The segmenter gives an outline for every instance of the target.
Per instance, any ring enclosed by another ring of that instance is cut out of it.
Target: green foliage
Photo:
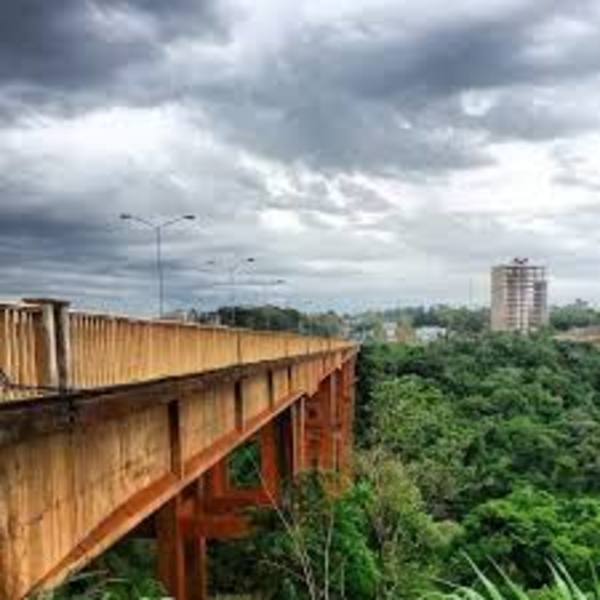
[[[304,315],[300,312],[294,309],[285,309],[267,305],[254,307],[239,306],[231,307],[229,306],[220,308],[217,312],[220,321],[223,325],[240,327],[261,330],[282,330],[297,331],[301,330],[305,319]]]
[[[439,593],[431,594],[431,597],[441,600],[582,600],[588,600],[588,597],[575,582],[568,571],[561,563],[549,564],[548,572],[552,579],[549,586],[529,594],[508,575],[498,567],[499,583],[495,582],[484,574],[470,559],[470,565],[476,576],[476,587],[458,586],[450,593]]]
[[[258,533],[252,538],[231,544],[222,544],[212,556],[213,565],[218,564],[225,576],[216,584],[220,591],[260,593],[261,597],[280,600],[316,600],[325,594],[332,600],[347,598],[375,598],[380,574],[376,555],[369,545],[368,507],[374,502],[371,490],[365,485],[355,485],[340,495],[331,493],[330,488],[339,486],[337,481],[322,478],[315,474],[309,474],[290,489],[287,501],[281,509],[259,511],[253,514]],[[251,569],[245,568],[249,555],[258,560]],[[225,580],[233,573],[236,580],[233,586]]]
[[[34,600],[131,600],[137,599],[156,600],[162,600],[166,595],[164,590],[154,577],[154,549],[153,544],[139,540],[121,544],[98,559],[82,573],[74,577],[66,584],[59,589],[49,593],[36,596]]]
[[[440,557],[444,555],[455,532],[452,523],[437,522],[427,513],[419,490],[402,463],[391,455],[376,450],[358,455],[357,468],[357,479],[371,491],[372,501],[366,506],[370,533],[370,545],[376,555],[380,573],[377,598],[417,598],[431,588],[431,582],[440,569]]]
[[[560,307],[553,307],[550,314],[551,325],[557,330],[564,331],[575,328],[594,326],[600,325],[600,313],[591,307],[584,301],[579,300],[572,304]]]
[[[261,460],[260,445],[257,439],[251,439],[231,453],[228,459],[228,469],[230,481],[233,487],[238,488],[256,488],[261,486]]]
[[[560,557],[576,577],[589,578],[589,564],[600,565],[600,530],[597,518],[600,489],[600,352],[589,346],[557,342],[544,335],[533,337],[487,334],[477,339],[453,338],[424,347],[372,346],[363,348],[360,369],[361,382],[358,415],[366,425],[357,430],[361,446],[393,454],[404,463],[407,475],[417,484],[429,513],[435,518],[455,521],[462,531],[452,544],[453,551],[446,557],[446,578],[467,582],[470,573],[464,566],[461,551],[465,549],[481,564],[490,557],[529,588],[540,588],[549,583],[549,571],[544,568],[547,558]]]
[[[329,337],[334,336],[340,336],[342,331],[342,317],[330,310],[322,313],[304,313],[292,308],[283,308],[268,304],[260,306],[225,306],[220,308],[214,313],[200,313],[191,310],[188,314],[189,319],[201,322],[212,322],[216,320],[223,325],[259,330],[290,331],[304,334]]]
[[[454,516],[459,516],[483,500],[504,495],[520,483],[534,484],[546,489],[568,493],[595,493],[600,491],[599,463],[600,425],[600,353],[591,348],[555,342],[546,338],[530,339],[518,336],[486,336],[477,341],[454,340],[437,343],[425,348],[364,349],[365,361],[375,363],[374,374],[362,381],[360,414],[366,415],[370,432],[359,431],[363,445],[379,443],[396,452],[416,471],[434,468],[440,460],[443,473],[457,479],[454,466],[459,465],[460,475],[453,490],[441,485],[438,497],[433,490],[425,495],[429,503],[453,506]]]
[[[401,457],[429,502],[432,513],[438,517],[445,517],[452,514],[452,506],[459,492],[460,481],[464,468],[463,463],[465,453],[470,441],[470,430],[461,422],[453,422],[452,410],[437,388],[414,376],[384,381],[377,389],[375,398],[376,408],[373,416],[372,445]]]
[[[355,482],[340,495],[330,493],[339,487],[337,480],[310,474],[296,484],[282,510],[262,511],[254,515],[258,530],[252,539],[217,545],[212,552],[212,573],[216,574],[215,591],[256,593],[261,597],[281,599],[351,598],[362,599],[412,599],[431,589],[433,578],[439,574],[441,559],[447,552],[455,531],[453,524],[436,522],[426,511],[420,492],[402,464],[391,455],[377,452],[359,454]],[[258,557],[258,567],[248,564],[248,556]]]
[[[600,498],[559,498],[549,493],[527,487],[516,491],[504,498],[486,502],[475,508],[463,522],[463,533],[455,541],[456,547],[466,552],[475,562],[482,564],[489,559],[501,564],[509,575],[527,588],[540,588],[547,580],[547,570],[544,565],[547,557],[557,558],[566,565],[573,576],[582,580],[589,576],[589,564],[600,564]],[[460,569],[460,561],[455,567]]]
[[[269,583],[268,597],[281,600],[307,598],[314,599],[327,589],[329,598],[374,598],[379,575],[375,556],[367,543],[367,528],[366,509],[372,500],[371,492],[364,486],[355,486],[339,497],[333,497],[328,491],[324,481],[315,475],[311,475],[295,487],[289,504],[281,513],[273,512],[266,516],[269,525],[263,529],[263,534],[257,538],[257,547],[264,581]]]
[[[383,338],[381,325],[383,321],[399,323],[416,328],[431,326],[443,327],[454,333],[467,334],[476,334],[481,333],[487,329],[489,321],[489,310],[484,308],[452,307],[445,305],[437,305],[428,307],[418,306],[397,308],[377,312],[373,311],[354,316],[353,333],[370,341],[381,341]]]

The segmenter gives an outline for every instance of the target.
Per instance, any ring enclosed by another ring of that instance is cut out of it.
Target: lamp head
[[[120,219],[125,220],[130,220],[132,217],[132,215],[128,213],[121,213],[120,215]]]

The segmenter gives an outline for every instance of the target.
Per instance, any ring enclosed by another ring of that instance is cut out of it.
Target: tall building
[[[492,267],[492,292],[491,325],[492,331],[517,331],[526,333],[540,328],[548,324],[549,320],[547,293],[548,288],[545,267],[530,265],[528,259],[515,258],[511,263]]]

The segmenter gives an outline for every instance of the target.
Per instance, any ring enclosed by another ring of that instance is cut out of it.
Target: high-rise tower
[[[547,297],[547,283],[545,267],[530,265],[528,259],[515,258],[511,263],[492,267],[492,292],[491,325],[492,331],[517,331],[525,333],[536,330],[548,324],[549,320]]]

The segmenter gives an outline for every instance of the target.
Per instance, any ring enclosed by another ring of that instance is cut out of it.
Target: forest
[[[458,584],[471,583],[475,574],[466,557],[486,571],[501,571],[527,590],[548,590],[552,583],[551,560],[562,564],[589,592],[596,586],[594,570],[600,560],[600,457],[600,353],[594,347],[556,342],[548,336],[532,337],[488,334],[475,339],[452,339],[424,347],[383,345],[364,348],[360,368],[359,441],[367,451],[378,451],[400,462],[410,485],[414,485],[426,518],[431,518],[433,527],[446,533],[440,546],[420,565],[428,564],[438,579]]]
[[[211,588],[215,592],[281,600],[365,600],[423,598],[538,598],[542,600],[594,597],[600,592],[595,570],[600,563],[600,351],[589,345],[559,342],[544,334],[533,337],[503,334],[486,334],[469,338],[453,337],[423,347],[394,344],[364,345],[360,354],[356,425],[356,463],[352,482],[309,474],[290,488],[287,503],[276,510],[254,513],[258,531],[252,538],[211,547]],[[108,554],[94,568],[120,576],[107,586],[105,598],[160,598],[160,590],[151,577],[151,547],[130,546]],[[84,579],[56,598],[90,597],[73,594],[90,588]]]
[[[425,346],[377,344],[363,346],[359,363],[359,389],[356,424],[357,450],[354,482],[341,497],[327,501],[327,483],[306,481],[282,526],[279,518],[248,544],[261,559],[259,568],[242,576],[241,589],[255,590],[264,598],[409,599],[436,595],[473,598],[477,592],[488,598],[513,597],[554,599],[600,593],[595,570],[600,562],[600,352],[592,346],[559,342],[546,334],[531,337],[503,334],[488,334],[467,338],[455,337]]]

